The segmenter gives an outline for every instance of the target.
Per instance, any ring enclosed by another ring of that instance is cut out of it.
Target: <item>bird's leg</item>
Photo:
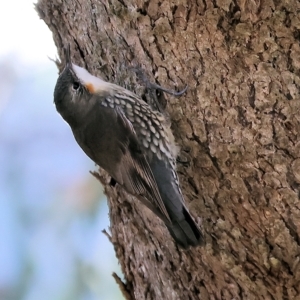
[[[188,86],[187,86],[182,90],[178,92],[177,92],[173,90],[167,89],[161,86],[154,83],[150,83],[150,81],[147,87],[147,88],[151,89],[155,89],[169,94],[173,96],[178,97],[184,94],[187,90]]]
[[[147,77],[145,73],[142,69],[138,68],[133,68],[138,77],[146,86],[147,87],[145,88],[158,90],[169,94],[173,96],[178,97],[184,94],[187,90],[188,86],[187,86],[182,90],[178,92],[177,92],[173,90],[167,89],[155,83],[151,83]]]
[[[144,83],[146,87],[149,91],[150,97],[147,102],[152,108],[159,111],[163,114],[166,104],[166,100],[161,92],[167,93],[173,96],[178,97],[184,94],[189,86],[186,86],[183,90],[178,92],[168,89],[165,88],[155,83],[151,83],[146,75],[146,73],[140,68],[132,68],[136,74],[138,78],[139,79]]]
[[[166,100],[163,94],[159,91],[161,90],[153,89],[147,87],[148,91],[148,98],[149,98],[147,102],[152,108],[162,113],[166,112],[165,111],[166,104]]]

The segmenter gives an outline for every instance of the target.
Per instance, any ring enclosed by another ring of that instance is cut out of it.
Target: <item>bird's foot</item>
[[[183,95],[186,91],[188,87],[187,85],[183,90],[182,90],[178,92],[176,91],[165,88],[155,83],[151,83],[146,74],[141,68],[136,67],[131,69],[136,73],[137,77],[145,86],[149,91],[145,96],[145,97],[147,101],[146,102],[154,109],[164,114],[164,110],[166,106],[166,100],[163,95],[163,93],[166,93],[176,97]]]

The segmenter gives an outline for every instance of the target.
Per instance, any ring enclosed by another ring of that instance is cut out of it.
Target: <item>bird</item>
[[[188,211],[179,184],[179,180],[176,171],[176,160],[178,149],[170,125],[163,113],[153,109],[140,97],[132,92],[118,85],[106,81],[89,73],[86,69],[71,62],[70,45],[64,49],[65,62],[64,69],[58,77],[54,91],[54,103],[58,112],[70,126],[76,141],[88,157],[109,174],[116,183],[138,199],[163,221],[177,245],[185,249],[203,244],[203,234]]]

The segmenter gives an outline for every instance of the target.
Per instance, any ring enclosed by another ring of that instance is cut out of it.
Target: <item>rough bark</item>
[[[300,104],[299,100],[300,74],[300,3],[295,0],[247,0],[227,1],[193,0],[145,1],[137,0],[52,0],[40,0],[37,6],[38,13],[51,30],[60,55],[63,59],[62,47],[70,43],[74,61],[94,74],[130,89],[141,95],[145,91],[130,68],[138,66],[147,71],[151,80],[170,88],[189,86],[188,92],[181,98],[167,97],[167,109],[177,141],[181,148],[178,167],[181,184],[187,205],[194,216],[200,218],[206,238],[205,247],[182,251],[175,246],[162,222],[133,198],[120,189],[109,186],[109,178],[102,170],[99,175],[108,197],[110,212],[112,241],[126,279],[125,286],[129,299],[300,299],[300,209],[299,201],[300,183]]]

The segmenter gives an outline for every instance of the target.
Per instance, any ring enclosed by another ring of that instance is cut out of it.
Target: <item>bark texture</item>
[[[299,97],[300,77],[300,3],[296,0],[184,0],[152,1],[130,0],[40,0],[37,5],[38,13],[51,30],[60,55],[63,60],[62,48],[70,42],[73,61],[96,75],[143,95],[144,89],[130,68],[138,66],[147,71],[150,80],[169,88],[189,86],[188,92],[181,98],[167,97],[167,107],[176,139],[181,148],[178,168],[182,189],[189,209],[194,216],[199,218],[206,237],[205,247],[182,251],[175,246],[162,222],[133,198],[117,187],[109,187],[109,177],[101,170],[99,175],[108,197],[110,212],[112,241],[126,279],[123,289],[128,299],[300,299],[300,206],[299,202],[300,182],[300,102]]]

